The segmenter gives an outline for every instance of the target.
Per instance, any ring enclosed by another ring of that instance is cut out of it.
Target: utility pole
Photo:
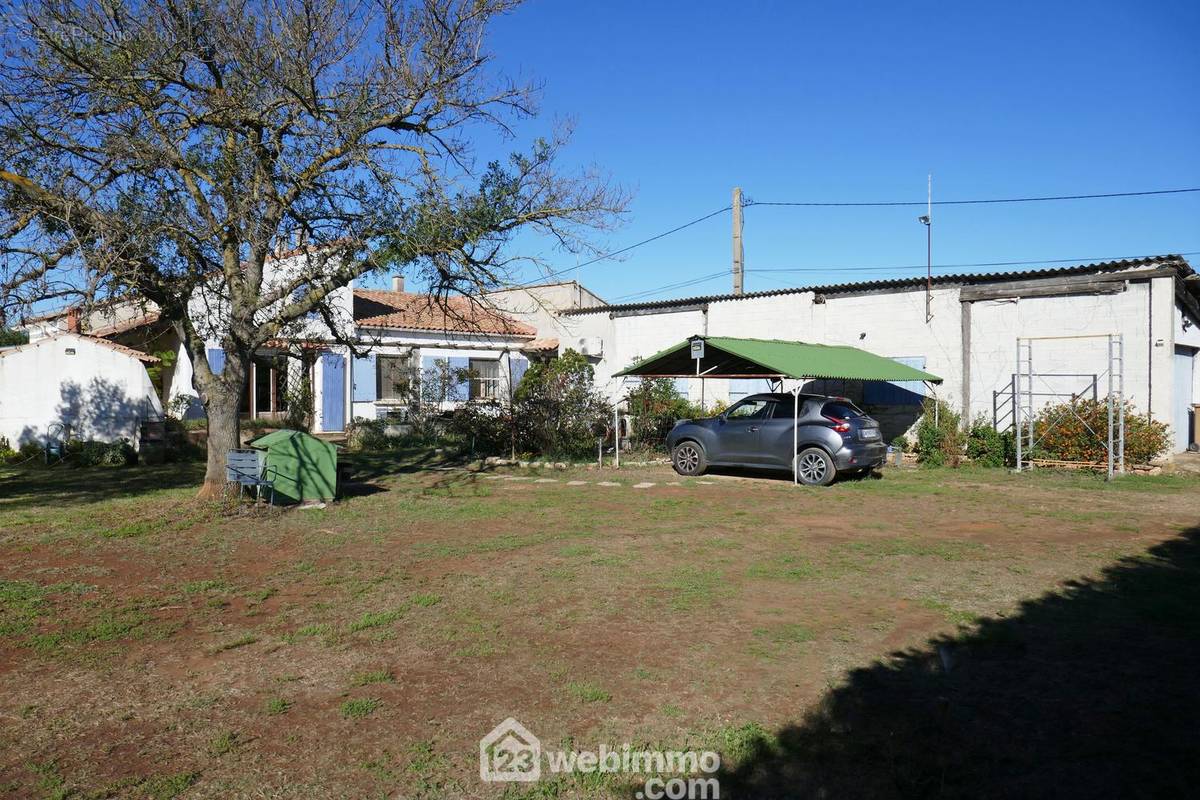
[[[927,281],[926,304],[926,320],[927,324],[933,319],[932,306],[932,246],[931,242],[932,216],[932,177],[931,172],[928,177],[927,214],[918,218],[920,222],[926,226],[927,232]]]
[[[732,211],[733,257],[733,294],[740,295],[744,293],[744,268],[742,234],[743,223],[742,210],[742,191],[740,187],[733,189]]]

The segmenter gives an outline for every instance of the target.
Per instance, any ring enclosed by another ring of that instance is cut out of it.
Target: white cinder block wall
[[[603,310],[570,314],[580,334],[603,340],[603,355],[596,364],[596,382],[614,400],[622,396],[628,383],[612,375],[645,357],[694,335],[779,339],[854,346],[888,357],[924,357],[926,370],[945,379],[936,393],[958,411],[966,410],[968,419],[993,417],[993,392],[1006,388],[1016,367],[1016,337],[1099,336],[1034,342],[1035,373],[1079,373],[1081,377],[1037,378],[1035,391],[1077,393],[1089,385],[1091,373],[1099,376],[1098,397],[1107,394],[1108,350],[1104,333],[1123,334],[1125,351],[1125,397],[1139,409],[1174,427],[1180,423],[1174,390],[1177,344],[1200,348],[1200,321],[1191,320],[1176,301],[1174,276],[1141,277],[1133,270],[1116,294],[1091,293],[962,302],[960,286],[934,287],[932,303],[933,319],[926,322],[924,287],[818,296],[810,291],[651,308]],[[727,380],[708,379],[704,391],[709,402],[728,399]],[[969,390],[964,398],[964,306],[969,306]],[[1200,402],[1200,367],[1193,376],[1190,402]],[[689,381],[689,396],[699,399],[698,381]],[[1055,399],[1035,396],[1035,407]]]

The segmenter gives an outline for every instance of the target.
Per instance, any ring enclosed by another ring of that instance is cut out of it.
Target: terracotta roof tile
[[[357,325],[364,327],[467,333],[482,333],[531,338],[536,336],[536,329],[466,297],[449,297],[440,300],[429,295],[403,292],[358,289],[354,291],[354,317]]]

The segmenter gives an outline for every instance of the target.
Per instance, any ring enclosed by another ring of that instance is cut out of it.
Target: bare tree
[[[569,250],[587,247],[587,231],[605,226],[625,206],[625,197],[588,170],[567,176],[554,163],[564,136],[536,141],[526,152],[476,168],[479,141],[504,141],[514,120],[535,114],[535,88],[504,79],[491,66],[485,40],[489,23],[518,4],[511,0],[29,0],[10,11],[0,91],[0,307],[76,292],[89,298],[127,296],[151,301],[174,326],[193,361],[194,382],[209,419],[209,457],[204,494],[220,489],[226,451],[238,445],[238,407],[255,349],[318,314],[333,337],[346,334],[333,315],[332,294],[366,273],[398,269],[427,279],[437,296],[470,295],[511,282],[514,234],[533,228]],[[214,374],[206,359],[205,341],[218,341],[227,354],[223,371]],[[273,270],[272,253],[293,246],[289,270]]]

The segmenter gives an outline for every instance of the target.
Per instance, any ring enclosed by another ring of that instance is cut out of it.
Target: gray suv
[[[680,475],[697,476],[713,465],[792,470],[794,457],[800,482],[812,485],[829,485],[839,473],[865,472],[882,464],[887,454],[878,423],[845,398],[803,394],[798,396],[799,408],[796,445],[793,451],[793,395],[788,392],[750,395],[713,418],[679,421],[667,436],[666,443],[671,453],[674,468]]]

